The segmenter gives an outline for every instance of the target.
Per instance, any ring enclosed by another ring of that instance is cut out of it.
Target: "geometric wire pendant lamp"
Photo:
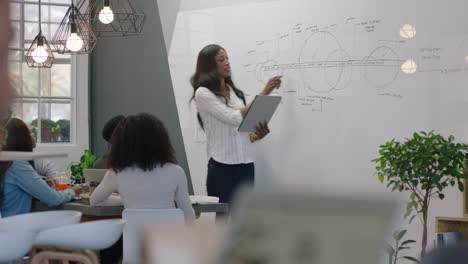
[[[90,20],[94,30],[98,37],[115,37],[136,35],[140,33],[145,22],[146,16],[137,6],[133,0],[91,0],[90,4],[85,14]]]
[[[63,54],[87,54],[91,53],[96,44],[96,36],[87,20],[73,3],[73,0],[72,3],[61,22],[53,38],[52,43],[58,53]]]
[[[55,58],[51,49],[46,39],[42,34],[41,25],[41,1],[39,0],[39,33],[34,39],[25,56],[25,59],[29,67],[42,68],[49,68],[54,64]]]

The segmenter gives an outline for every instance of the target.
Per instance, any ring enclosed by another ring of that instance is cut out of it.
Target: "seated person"
[[[46,180],[50,180],[54,178],[56,176],[57,172],[57,168],[54,162],[51,161],[46,159],[37,159],[39,160],[34,160],[34,168],[38,175],[46,179]],[[37,148],[36,147],[36,141],[32,133],[33,141],[33,149]]]
[[[126,118],[122,115],[118,115],[107,121],[102,131],[102,136],[104,140],[108,143],[108,148],[110,148],[109,143],[111,138],[114,131],[122,120]],[[104,156],[98,159],[95,163],[93,167],[95,169],[107,169],[107,154],[104,155]]]
[[[46,180],[50,180],[54,178],[57,172],[57,168],[54,162],[51,161],[46,159],[37,159],[39,160],[34,160],[34,166],[33,166],[35,170],[42,178]],[[4,123],[12,118],[12,113],[11,109],[8,109],[8,111],[2,115],[6,119],[2,122]],[[30,133],[33,139],[33,149],[37,148],[36,147],[36,141],[34,137],[34,133]]]
[[[42,177],[48,180],[51,179],[55,178],[56,175],[58,170],[57,169],[56,164],[50,160],[44,159],[37,159],[39,160],[34,160],[34,168],[37,174]]]
[[[12,216],[20,214],[29,213],[31,209],[32,198],[36,198],[50,206],[56,206],[60,204],[71,200],[83,190],[78,184],[64,191],[57,191],[49,187],[34,170],[34,163],[26,161],[14,161],[12,162],[0,162],[0,209],[2,217]],[[28,127],[24,122],[16,118],[12,118],[7,121],[5,126],[6,136],[6,140],[4,143],[3,150],[10,151],[33,151],[34,140]]]
[[[90,204],[94,206],[108,199],[114,191],[119,193],[125,209],[175,209],[174,199],[183,212],[187,223],[194,222],[195,216],[189,196],[186,176],[184,171],[177,163],[174,150],[170,141],[167,130],[160,120],[151,114],[142,113],[125,118],[117,128],[110,139],[111,148],[107,160],[109,170],[90,197]],[[112,246],[100,252],[102,263],[118,263],[122,254],[122,238]]]
[[[468,263],[468,244],[465,240],[465,242],[461,242],[444,246],[442,247],[433,249],[423,256],[420,263],[423,264],[464,264]]]
[[[90,205],[96,205],[109,198],[113,192],[119,192],[125,208],[134,209],[170,209],[175,208],[174,200],[183,212],[187,222],[192,222],[195,216],[188,193],[188,187],[185,172],[177,163],[174,150],[170,141],[167,130],[160,120],[151,114],[143,113],[131,116],[123,120],[111,138],[111,148],[108,159],[109,170],[90,198]]]

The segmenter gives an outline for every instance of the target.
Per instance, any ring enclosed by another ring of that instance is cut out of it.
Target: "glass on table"
[[[58,191],[62,191],[67,189],[71,181],[69,176],[64,172],[58,172],[56,175],[56,177],[54,179],[57,185],[56,190]]]

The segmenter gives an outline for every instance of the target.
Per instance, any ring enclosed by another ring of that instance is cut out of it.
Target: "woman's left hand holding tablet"
[[[251,134],[250,137],[251,141],[254,142],[263,139],[266,135],[270,133],[270,131],[268,127],[267,121],[263,121],[265,122],[260,122],[258,126],[256,128],[256,132]]]

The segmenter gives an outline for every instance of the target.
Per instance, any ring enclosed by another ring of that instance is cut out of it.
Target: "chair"
[[[0,262],[6,262],[15,260],[20,259],[27,253],[32,246],[35,238],[37,234],[35,232],[19,231],[0,231]]]
[[[65,210],[61,211],[49,211],[29,213],[6,217],[0,219],[0,231],[14,231],[31,232],[36,235],[41,231],[66,225],[79,223],[82,213],[78,211]],[[36,249],[32,249],[29,255],[32,256],[35,254]],[[35,241],[31,241],[33,246]]]
[[[65,210],[63,211],[51,211],[37,212],[24,214],[2,218],[0,220],[0,230],[10,231],[14,230],[21,231],[39,232],[47,229],[72,224],[79,223],[82,213],[78,211],[69,211]]]
[[[127,222],[123,232],[123,253],[124,263],[142,263],[141,258],[142,247],[141,244],[141,236],[142,228],[146,225],[179,225],[183,226],[185,222],[183,211],[180,209],[125,209],[122,214],[122,218]]]
[[[61,247],[50,250],[45,250],[35,255],[32,259],[31,264],[38,264],[44,261],[49,260],[78,261],[87,264],[99,264],[97,257],[91,250],[98,250],[107,248],[114,244],[121,236],[125,221],[121,219],[113,219],[109,220],[101,220],[63,226],[46,230],[39,233],[36,238],[35,244],[46,247]]]

